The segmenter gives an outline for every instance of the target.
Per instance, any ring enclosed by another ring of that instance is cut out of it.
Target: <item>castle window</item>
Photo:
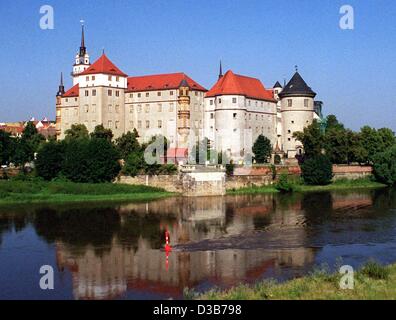
[[[162,128],[162,120],[158,120],[158,128]]]
[[[96,79],[95,76],[92,76],[91,80],[92,79],[94,81]]]
[[[308,107],[309,105],[309,100],[308,99],[304,99],[304,107]]]
[[[275,94],[277,95],[279,91],[277,90],[275,90]]]
[[[210,100],[210,105],[213,105],[213,100]]]
[[[220,103],[221,105],[221,101],[222,101],[220,97],[218,100],[219,105]]]
[[[112,113],[112,105],[109,105],[108,108],[108,112],[111,113]]]
[[[288,105],[288,107],[292,107],[292,99],[288,99],[287,101]]]
[[[115,112],[118,113],[120,112],[120,108],[119,105],[116,105],[115,108]]]
[[[116,79],[117,82],[119,82],[119,76],[117,76]]]
[[[92,92],[92,96],[96,96],[96,89],[93,89]]]
[[[108,96],[112,96],[112,90],[108,90]]]
[[[138,98],[142,97],[141,96],[141,93],[138,93]]]
[[[115,129],[118,129],[119,127],[120,122],[118,121],[116,121],[115,124]]]
[[[212,113],[210,113],[210,119],[214,119],[214,114]]]
[[[233,113],[233,119],[237,119],[237,113]]]
[[[292,120],[291,123],[294,124],[294,120]]]
[[[75,101],[77,101],[77,98],[75,98]]]
[[[67,99],[66,97],[65,102],[68,102],[68,98]]]
[[[74,115],[77,116],[78,116],[78,108],[74,108]]]
[[[173,96],[174,94],[174,92],[172,91],[170,91],[170,95]]]
[[[87,90],[85,90],[85,95],[86,97],[89,96],[89,91]]]
[[[140,119],[138,122],[138,127],[139,129],[142,128],[142,122]]]
[[[130,113],[133,113],[133,106],[131,106],[130,109]]]
[[[150,128],[150,121],[147,120],[146,123],[146,127],[147,129]]]
[[[248,100],[248,105],[251,106],[251,100]]]
[[[120,92],[117,90],[115,93],[116,97],[119,97],[120,96]]]
[[[257,113],[255,118],[257,119],[255,120],[258,120],[258,116]]]
[[[112,81],[112,76],[110,74],[108,77],[108,81]]]
[[[288,138],[288,141],[291,141],[291,138]]]
[[[161,92],[157,92],[157,96],[161,96]]]
[[[89,76],[86,76],[86,81],[89,81]]]
[[[146,97],[149,97],[149,92],[146,92]]]
[[[108,128],[112,128],[113,127],[112,120],[109,120],[108,123]]]
[[[291,132],[291,130],[288,130],[289,135]]]
[[[142,106],[140,105],[138,105],[137,108],[138,113],[140,113],[142,110]]]
[[[132,93],[128,96],[131,98],[133,98],[133,94]]]
[[[151,105],[147,104],[145,106],[145,112],[148,113],[150,112],[150,106]]]
[[[232,98],[232,103],[235,103],[233,104],[237,103],[237,98]]]
[[[172,112],[173,112],[174,108],[174,104],[172,103],[170,103],[170,106],[169,111]]]

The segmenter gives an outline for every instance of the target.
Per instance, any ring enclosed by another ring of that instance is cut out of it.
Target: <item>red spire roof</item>
[[[275,101],[273,96],[273,92],[265,89],[265,88],[259,79],[244,76],[236,74],[235,75],[230,69],[224,76],[220,78],[214,86],[206,93],[205,97],[215,97],[221,95],[241,95],[254,99],[270,101]]]
[[[78,97],[79,95],[79,84],[77,84],[74,86],[62,95],[63,98],[72,97]]]
[[[143,76],[133,77],[128,77],[128,85],[127,92],[149,91],[154,90],[161,90],[178,89],[183,79],[186,80],[191,90],[202,91],[206,92],[207,90],[189,77],[183,73],[173,73],[171,74],[163,74]]]
[[[101,57],[94,63],[88,68],[79,75],[83,75],[96,74],[101,73],[111,75],[127,77],[127,75],[120,70],[114,63],[110,61],[108,57],[103,53]]]

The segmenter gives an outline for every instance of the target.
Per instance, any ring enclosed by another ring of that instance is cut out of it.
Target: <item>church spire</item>
[[[222,63],[220,59],[219,75],[219,79],[223,77]]]
[[[84,20],[83,22],[83,20],[81,21],[82,25],[82,35],[81,40],[80,53],[80,57],[82,57],[86,54],[85,39]]]
[[[63,72],[61,72],[60,84],[58,89],[57,96],[62,96],[65,92],[65,90],[63,82]]]

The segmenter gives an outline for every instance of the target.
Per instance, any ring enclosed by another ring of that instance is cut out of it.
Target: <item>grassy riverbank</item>
[[[330,191],[335,190],[346,190],[361,189],[378,188],[386,187],[386,185],[372,180],[368,178],[364,178],[360,179],[352,180],[342,179],[338,180],[328,185],[322,186],[311,186],[302,184],[299,180],[292,182],[293,187],[293,191],[298,192]],[[271,193],[275,193],[279,192],[274,185],[270,185],[266,186],[254,186],[246,188],[227,190],[227,194],[233,195],[242,194],[250,194]]]
[[[306,277],[296,279],[280,284],[273,281],[262,282],[254,286],[241,285],[225,291],[211,291],[198,297],[198,299],[219,300],[316,300],[320,299],[331,300],[373,300],[375,299],[396,300],[396,264],[384,267],[372,262],[368,262],[362,269],[355,273],[354,278],[354,289],[340,289],[341,274],[331,274],[325,271],[318,271]]]
[[[96,184],[85,184],[61,181],[57,182],[48,182],[37,180],[24,181],[14,180],[0,180],[0,205],[8,205],[38,203],[59,203],[82,202],[113,202],[153,200],[166,197],[172,195],[162,189],[145,186],[138,186],[106,183]]]

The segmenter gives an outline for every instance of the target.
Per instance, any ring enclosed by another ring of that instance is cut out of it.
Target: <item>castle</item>
[[[293,133],[312,123],[313,119],[321,117],[322,102],[314,100],[316,94],[306,83],[297,71],[284,87],[278,82],[271,88],[266,89],[259,79],[235,74],[230,70],[223,74],[221,63],[218,80],[209,91],[184,73],[176,73],[139,76],[129,76],[118,68],[104,53],[92,65],[85,45],[84,26],[82,26],[82,36],[80,49],[75,58],[72,75],[73,87],[66,91],[63,82],[63,75],[56,96],[56,126],[58,139],[64,139],[66,130],[73,124],[84,124],[91,133],[99,123],[112,130],[115,138],[134,129],[138,131],[141,142],[147,141],[153,136],[159,134],[167,137],[171,150],[185,150],[197,141],[207,138],[218,151],[227,152],[233,159],[243,159],[246,154],[251,152],[252,145],[260,134],[266,136],[271,142],[275,153],[290,159],[303,152],[301,143],[293,138]]]

